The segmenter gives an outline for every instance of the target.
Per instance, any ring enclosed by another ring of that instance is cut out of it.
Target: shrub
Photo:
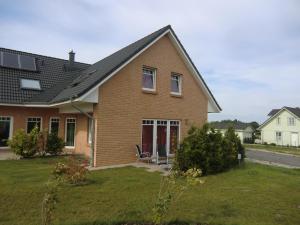
[[[57,180],[63,180],[71,184],[78,185],[86,183],[87,179],[87,175],[88,171],[85,165],[80,163],[75,157],[69,157],[67,163],[60,163],[60,162],[56,164],[55,168],[52,173]]]
[[[38,132],[37,137],[37,153],[41,156],[45,156],[46,154],[46,146],[48,134],[48,130],[45,130]]]
[[[211,174],[220,172],[230,168],[238,164],[238,153],[242,154],[242,160],[245,156],[244,149],[239,138],[234,132],[233,128],[228,129],[223,138],[221,133],[209,128],[207,124],[200,128],[192,127],[188,132],[188,136],[184,139],[179,150],[177,151],[175,165],[176,168],[182,171],[186,171],[189,169],[194,168],[201,169],[204,174]]]
[[[56,205],[58,202],[58,189],[59,183],[55,182],[52,182],[48,181],[48,182],[46,185],[46,192],[44,195],[42,203],[42,225],[50,225],[52,222],[54,218],[53,214],[55,209],[56,209]]]
[[[8,141],[8,144],[11,149],[12,149],[14,153],[24,158],[26,158],[34,156],[37,152],[38,129],[37,127],[36,127],[28,134],[22,129],[16,131],[16,133],[11,140]]]
[[[52,155],[57,155],[62,153],[63,149],[65,144],[62,138],[58,137],[57,134],[53,133],[50,133],[49,135],[48,133],[46,145],[46,150],[45,148],[46,153],[48,153]]]
[[[223,149],[223,169],[225,169],[225,170],[233,167],[239,163],[238,160],[238,154],[241,154],[242,158],[241,156],[242,160],[243,160],[245,156],[245,153],[243,145],[242,145],[240,140],[236,134],[235,133],[234,128],[229,128],[225,133],[223,140],[223,145],[222,143]]]
[[[170,207],[176,203],[180,198],[185,191],[192,186],[203,184],[205,182],[201,179],[202,171],[194,168],[192,168],[183,173],[179,171],[175,170],[171,170],[169,176],[163,176],[160,183],[160,187],[158,193],[154,206],[152,209],[153,215],[152,220],[154,224],[162,224],[163,220],[169,212]]]

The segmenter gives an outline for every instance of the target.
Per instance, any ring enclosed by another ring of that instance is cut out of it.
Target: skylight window
[[[40,82],[39,80],[27,79],[22,79],[20,80],[21,84],[21,88],[24,89],[39,90],[41,90]]]

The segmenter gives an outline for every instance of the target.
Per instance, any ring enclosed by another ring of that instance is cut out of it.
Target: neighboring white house
[[[280,109],[274,109],[267,115],[271,117],[268,119],[258,128],[261,132],[261,139],[262,143],[274,143],[278,145],[291,146],[299,146],[300,144],[299,136],[300,132],[300,108],[298,107],[294,108],[290,107],[284,107]]]
[[[235,133],[240,139],[243,144],[245,140],[246,139],[252,139],[254,130],[252,126],[248,123],[244,123],[240,121],[230,122],[220,121],[222,122],[212,122],[212,127],[219,131],[223,134],[225,134],[225,133],[229,127],[233,127],[235,129]]]

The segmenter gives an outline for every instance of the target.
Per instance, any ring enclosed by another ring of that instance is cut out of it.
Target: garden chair
[[[142,152],[140,146],[138,145],[136,145],[137,155],[139,161],[150,163],[152,160],[151,156],[149,152]]]

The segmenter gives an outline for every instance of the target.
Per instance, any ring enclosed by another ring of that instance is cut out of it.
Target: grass
[[[291,224],[299,224],[300,218],[300,170],[286,169],[248,163],[239,168],[225,173],[205,177],[205,184],[201,186],[192,188],[185,193],[176,205],[172,206],[165,221],[180,224],[187,223],[212,224],[251,225],[260,224],[269,225],[278,224],[282,225]],[[55,217],[54,224],[73,225],[118,224],[126,222],[134,222],[141,223],[150,221],[152,214],[151,210],[155,200],[161,177],[158,173],[151,173],[141,169],[130,167],[93,171],[89,176],[91,183],[85,186],[63,186],[59,192],[59,203],[54,213]],[[44,184],[48,179],[55,162],[62,159],[52,158],[48,159],[38,159],[11,161],[0,161],[0,224],[5,225],[32,224],[30,225],[41,224],[41,203],[45,188]]]
[[[293,147],[275,146],[270,145],[252,144],[245,144],[243,145],[247,148],[258,149],[263,149],[269,151],[283,153],[291,154],[295,155],[299,155],[300,157],[300,148]]]

